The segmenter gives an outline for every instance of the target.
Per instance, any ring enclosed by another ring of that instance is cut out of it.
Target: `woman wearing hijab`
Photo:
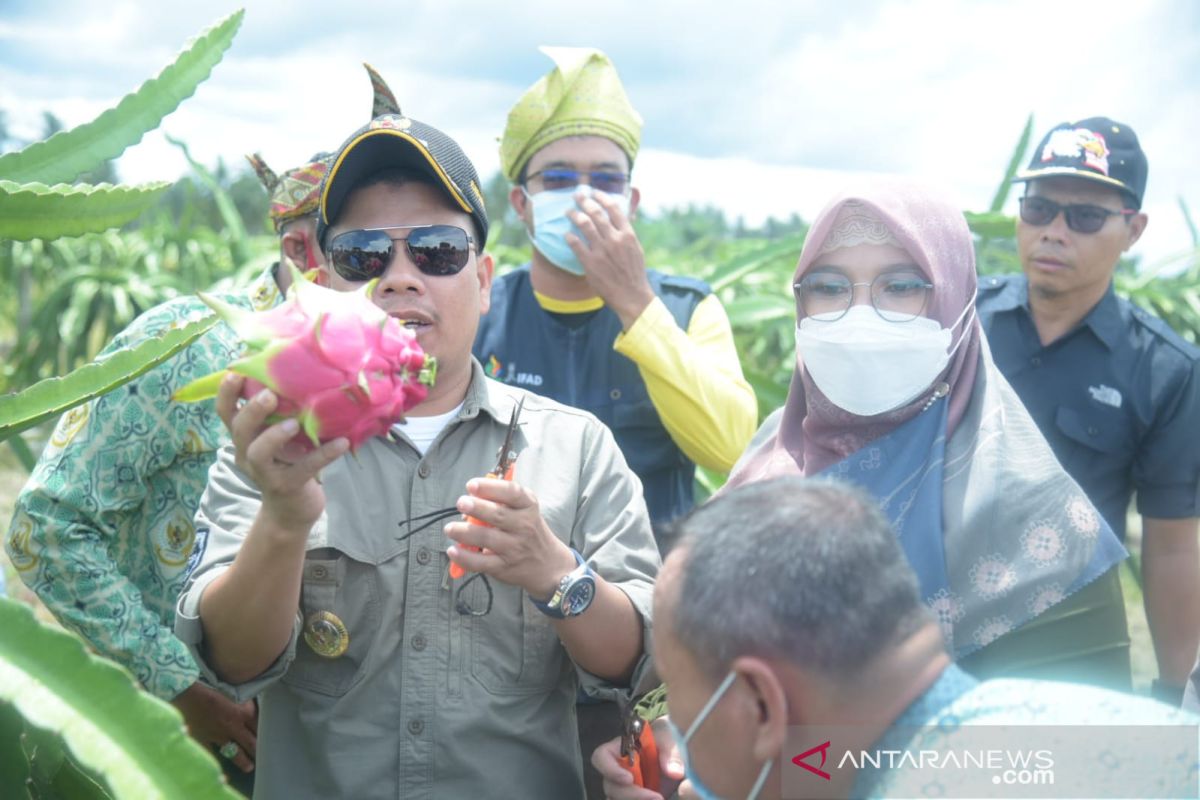
[[[785,406],[766,420],[726,484],[732,486],[785,474],[828,475],[858,483],[879,499],[919,577],[924,599],[939,620],[948,645],[960,665],[978,677],[1018,676],[1092,683],[1130,690],[1129,639],[1116,567],[1126,553],[1085,495],[1063,470],[1012,389],[996,369],[974,311],[976,276],[972,238],[961,212],[924,189],[905,183],[881,183],[833,198],[811,227],[793,279],[797,305],[797,363]]]
[[[1016,395],[995,367],[975,313],[976,275],[971,235],[960,211],[923,188],[905,183],[883,181],[834,197],[811,226],[793,280],[797,306],[797,363],[785,405],[764,421],[725,487],[791,474],[838,477],[861,485],[878,499],[919,579],[922,596],[939,621],[948,648],[962,668],[979,678],[1021,677],[1089,683],[1130,691],[1129,636],[1116,568],[1126,554],[1114,534],[1058,462]],[[612,797],[645,797],[651,794],[630,785],[618,761],[619,740],[602,745],[592,757]],[[671,765],[672,748],[662,741],[663,775],[682,779],[682,769]]]

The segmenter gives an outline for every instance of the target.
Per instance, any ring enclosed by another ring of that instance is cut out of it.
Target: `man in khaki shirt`
[[[659,563],[641,490],[606,428],[590,415],[488,379],[469,353],[479,318],[488,306],[493,260],[482,252],[488,225],[474,169],[454,141],[429,126],[398,114],[379,116],[343,144],[322,187],[318,238],[329,261],[322,278],[334,289],[349,290],[379,276],[372,300],[416,330],[420,343],[439,363],[437,384],[389,439],[373,438],[348,459],[345,439],[332,441],[298,460],[283,447],[297,430],[291,422],[265,426],[277,399],[268,391],[237,408],[240,379],[226,379],[217,407],[233,436],[213,469],[197,518],[197,565],[179,602],[176,629],[211,680],[234,698],[260,697],[257,798],[579,797],[583,792],[574,714],[575,687],[607,695],[645,681],[651,588]],[[513,407],[524,397],[513,481],[480,478],[496,461]],[[488,577],[466,585],[450,577],[448,559]],[[446,508],[458,510],[451,523],[421,526]],[[464,513],[491,526],[467,524]]]

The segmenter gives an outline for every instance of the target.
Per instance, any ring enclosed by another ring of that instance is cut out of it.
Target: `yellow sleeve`
[[[671,437],[689,459],[702,466],[728,473],[755,431],[757,419],[757,402],[752,388],[744,378],[734,343],[730,322],[716,295],[708,295],[695,309],[685,334],[659,297],[653,300],[629,329],[616,337],[613,349],[636,362],[651,399]]]

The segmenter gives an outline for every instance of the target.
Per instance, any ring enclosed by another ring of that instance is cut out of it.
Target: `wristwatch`
[[[572,548],[577,567],[561,578],[557,588],[548,601],[543,602],[530,598],[534,606],[543,613],[555,619],[563,619],[581,614],[589,607],[595,595],[595,574],[580,554]]]

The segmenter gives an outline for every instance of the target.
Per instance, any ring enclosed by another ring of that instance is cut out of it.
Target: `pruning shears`
[[[513,443],[525,397],[521,397],[512,412],[504,441],[498,452],[496,466],[486,474],[486,478],[512,481],[517,455],[513,448]],[[466,575],[466,570],[452,560],[449,567],[449,574],[452,579],[458,579]],[[468,515],[466,521],[472,524],[484,527],[492,527],[486,523]],[[483,548],[467,545],[462,546],[474,552],[483,552]]]
[[[636,704],[618,695],[618,703],[622,724],[622,731],[620,739],[620,764],[633,776],[634,785],[652,790],[661,792],[660,762],[658,748],[650,724],[637,713]]]

